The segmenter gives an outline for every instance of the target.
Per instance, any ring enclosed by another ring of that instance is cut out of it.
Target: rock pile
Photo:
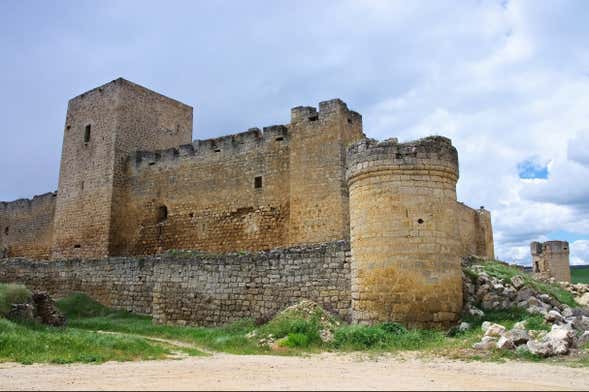
[[[66,323],[66,319],[64,315],[57,307],[53,299],[45,292],[34,292],[29,303],[17,304],[12,304],[12,308],[7,315],[7,318],[13,320],[22,321],[39,322],[43,324],[58,327],[63,327]]]
[[[469,269],[478,276],[471,278],[465,275],[463,288],[465,301],[464,313],[483,318],[485,310],[505,310],[515,307],[523,308],[529,313],[542,315],[551,328],[550,332],[544,331],[527,330],[524,322],[516,323],[512,329],[508,330],[502,325],[484,322],[482,326],[484,333],[482,340],[474,345],[474,349],[485,350],[495,349],[527,351],[543,357],[568,354],[572,349],[582,348],[589,340],[589,310],[580,307],[573,308],[561,303],[550,295],[539,292],[527,286],[522,275],[513,276],[508,284],[483,272],[482,267],[474,265]]]
[[[559,285],[564,289],[570,292],[575,298],[576,302],[586,307],[589,307],[589,284],[579,283],[575,284],[567,282],[558,282]]]

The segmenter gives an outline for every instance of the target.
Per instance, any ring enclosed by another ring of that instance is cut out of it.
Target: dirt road
[[[412,355],[369,358],[353,354],[324,354],[307,357],[239,356],[224,354],[216,354],[208,357],[194,357],[178,360],[108,363],[100,365],[34,365],[0,364],[0,390],[106,390],[110,389],[141,390],[252,390],[280,389],[285,390],[355,390],[404,389],[425,390],[470,389],[519,390],[564,390],[568,389],[589,390],[589,369],[530,363],[510,362],[501,364],[491,363],[454,361],[445,359],[419,359]]]

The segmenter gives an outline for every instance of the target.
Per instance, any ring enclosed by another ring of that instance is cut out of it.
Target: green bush
[[[18,284],[0,284],[0,316],[5,316],[11,309],[11,304],[25,303],[31,300],[32,293],[25,286]]]
[[[301,348],[308,347],[311,342],[309,336],[305,334],[301,333],[288,333],[286,340],[281,343],[281,345],[286,347],[293,348]]]
[[[335,347],[347,347],[355,349],[379,348],[385,346],[390,340],[393,335],[388,333],[379,326],[365,326],[355,325],[342,327],[336,330],[333,343]]]

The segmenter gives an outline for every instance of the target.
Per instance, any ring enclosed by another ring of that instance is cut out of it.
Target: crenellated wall
[[[11,202],[0,202],[0,257],[28,257],[32,259],[46,259],[50,258],[53,238],[53,227],[56,199],[56,192],[36,196],[31,199],[21,199]]]

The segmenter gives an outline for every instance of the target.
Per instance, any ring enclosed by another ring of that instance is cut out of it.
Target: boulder
[[[458,327],[458,331],[460,332],[464,332],[470,329],[471,329],[471,324],[466,322],[462,322]]]
[[[589,342],[589,331],[585,331],[581,336],[577,338],[576,346],[579,348],[584,348]]]
[[[589,307],[589,293],[586,293],[581,296],[575,298],[575,301],[581,305],[585,307]]]
[[[563,323],[565,320],[561,314],[557,311],[555,310],[551,310],[545,315],[545,320],[551,323]]]
[[[490,350],[496,348],[497,340],[498,340],[496,337],[484,336],[480,342],[473,345],[473,348],[479,350]]]
[[[524,329],[525,331],[526,327],[527,321],[525,320],[518,322],[514,324],[513,329]]]
[[[516,348],[516,346],[511,338],[507,335],[507,334],[500,337],[496,344],[497,349],[512,350]]]
[[[485,336],[496,337],[500,337],[506,330],[507,329],[503,326],[498,324],[492,323],[494,324],[489,325],[487,329],[485,331]]]
[[[502,335],[512,341],[515,346],[519,346],[527,343],[530,339],[530,337],[528,333],[525,329],[517,329],[515,328]]]
[[[527,287],[522,287],[524,288],[519,289],[516,296],[516,301],[519,302],[526,301],[531,297],[535,296],[535,291]]]
[[[525,283],[524,279],[521,275],[518,275],[514,276],[510,279],[511,283],[516,290],[518,290],[523,287]]]
[[[554,352],[549,342],[542,342],[534,340],[529,340],[526,345],[529,352],[533,354],[538,355],[542,357],[548,357],[554,355]]]

